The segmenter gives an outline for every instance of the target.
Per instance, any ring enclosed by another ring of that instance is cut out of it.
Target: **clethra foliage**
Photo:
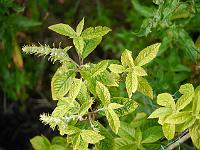
[[[67,53],[72,46],[64,48],[51,48],[46,45],[33,45],[23,47],[23,51],[28,54],[34,54],[40,56],[47,56],[54,62],[59,61],[61,65],[57,70],[52,79],[51,84],[52,99],[57,101],[57,105],[51,114],[41,114],[40,119],[44,124],[48,124],[53,129],[57,128],[62,136],[67,135],[67,137],[55,137],[51,142],[43,136],[37,136],[30,140],[36,150],[56,149],[85,150],[92,144],[95,150],[99,150],[114,149],[118,150],[129,149],[133,150],[140,149],[152,149],[161,145],[159,141],[164,135],[168,139],[174,138],[176,132],[182,132],[188,128],[194,144],[199,148],[199,130],[200,108],[198,104],[200,103],[200,91],[198,86],[195,91],[191,84],[182,85],[179,91],[182,95],[175,103],[174,99],[170,94],[166,93],[159,94],[157,98],[158,105],[163,106],[155,110],[148,118],[159,118],[158,123],[149,123],[153,120],[147,119],[146,113],[137,113],[134,118],[129,124],[120,120],[120,117],[127,115],[135,111],[139,104],[133,100],[133,94],[137,91],[153,99],[153,91],[150,85],[146,79],[147,73],[143,66],[153,60],[159,51],[160,43],[153,44],[142,50],[134,60],[132,56],[132,52],[126,49],[122,54],[120,63],[114,63],[110,60],[104,60],[95,64],[91,63],[83,64],[84,60],[97,46],[101,41],[103,36],[110,32],[110,28],[101,26],[88,28],[83,31],[84,23],[84,17],[77,26],[75,30],[68,25],[60,23],[50,26],[49,29],[72,39],[74,46],[79,57],[79,63],[77,63],[69,57]],[[113,97],[110,93],[110,89],[118,87],[121,81],[125,84],[128,97]],[[99,121],[101,117],[105,117],[111,130],[109,132]],[[77,79],[77,74],[81,75]],[[146,123],[150,125],[145,127]],[[94,107],[94,102],[97,106]]]

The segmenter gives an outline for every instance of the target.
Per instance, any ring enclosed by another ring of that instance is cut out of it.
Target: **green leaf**
[[[153,99],[153,89],[152,88],[146,79],[142,77],[138,77],[138,91],[145,95],[151,97],[149,98]]]
[[[171,108],[167,107],[161,107],[157,109],[147,118],[156,118],[163,117],[167,115],[170,115],[171,114],[173,110]]]
[[[97,80],[96,88],[96,92],[99,98],[104,105],[106,105],[110,103],[110,94],[108,88],[98,81]]]
[[[165,121],[166,123],[173,124],[180,124],[185,122],[186,121],[187,121],[188,116],[191,116],[191,112],[187,111],[182,111],[184,112],[178,112],[174,113],[168,117],[167,118]]]
[[[95,96],[97,96],[96,89],[96,80],[94,78],[90,78],[92,79],[87,80],[86,84],[89,91]]]
[[[76,32],[78,36],[80,36],[82,32],[84,25],[84,17],[79,23],[76,28]]]
[[[126,70],[125,69],[122,65],[112,64],[109,66],[110,71],[116,73],[122,73]]]
[[[182,94],[186,94],[193,93],[194,92],[194,88],[192,84],[186,83],[188,84],[181,85],[180,89],[179,90],[180,93]]]
[[[91,73],[93,78],[94,77],[98,75],[102,72],[105,71],[108,65],[108,61],[106,60],[104,60],[102,61],[95,65],[96,66],[92,69]]]
[[[197,147],[195,148],[200,149],[200,125],[198,121],[196,124],[195,124],[190,128],[189,129],[189,133],[191,137],[193,144]]]
[[[98,37],[98,38],[88,40],[84,40],[85,45],[84,46],[82,56],[82,58],[86,58],[100,43],[102,39],[102,37]]]
[[[109,32],[111,31],[111,29],[107,27],[97,26],[99,27],[90,27],[84,30],[81,35],[84,39],[92,39],[104,36],[105,35]]]
[[[103,139],[104,139],[104,136],[103,136],[92,130],[82,130],[81,132],[81,136],[84,141],[88,143],[94,144],[98,142]]]
[[[91,74],[91,68],[92,68],[91,64],[84,64],[86,65],[82,65],[80,68],[80,70],[79,70],[82,78],[87,81],[88,80],[90,80],[92,75]]]
[[[139,76],[146,76],[147,74],[145,70],[143,68],[139,66],[136,66],[132,68],[134,73],[135,74]]]
[[[193,114],[198,115],[200,112],[200,86],[198,86],[195,90],[195,94],[193,99],[192,112]]]
[[[65,150],[67,149],[63,146],[54,144],[55,145],[51,145],[49,150]]]
[[[105,137],[105,138],[98,143],[95,144],[95,149],[93,150],[113,150],[114,146],[114,140],[113,136],[110,131],[98,122],[94,122],[97,123],[97,129],[98,127],[100,134],[101,132],[101,135]]]
[[[31,28],[32,28],[32,27],[41,25],[42,23],[37,21],[33,19],[31,19],[28,17],[27,17],[12,13],[11,15],[6,15],[5,19],[3,20],[7,22],[8,23],[4,25],[11,25],[12,27],[12,31],[9,32],[23,31]],[[2,17],[3,19],[3,16]],[[9,23],[11,24],[8,24]]]
[[[42,136],[35,136],[35,137],[30,140],[30,141],[32,145],[35,150],[49,150],[50,146],[51,145],[49,141],[46,137]]]
[[[159,43],[154,44],[152,45],[147,47],[140,52],[135,60],[136,65],[141,66],[142,66],[148,63],[155,58],[158,52],[159,48],[161,44]]]
[[[122,122],[121,120],[120,125],[120,126],[118,134],[121,138],[132,141],[134,141],[135,138],[138,138],[136,137],[135,136],[135,129],[131,126],[129,126],[131,125],[125,122]]]
[[[135,111],[135,110],[138,106],[138,104],[132,99],[121,97],[114,97],[116,98],[112,98],[111,101],[113,103],[117,103],[123,105],[123,107],[116,109],[115,112],[116,112],[118,116],[123,116],[128,114],[134,111]]]
[[[140,145],[142,140],[142,132],[140,128],[136,128],[135,132],[135,136],[137,144],[138,145]]]
[[[141,15],[141,16],[148,17],[152,17],[154,13],[153,12],[153,8],[151,7],[147,7],[149,6],[141,5],[137,0],[133,0],[131,1],[134,7],[134,10],[138,12],[137,13]]]
[[[124,67],[131,67],[135,66],[134,63],[134,61],[132,57],[132,52],[126,49],[125,49],[121,56],[121,62]]]
[[[130,122],[132,123],[130,123],[133,128],[136,128],[141,126],[146,123],[147,119],[147,115],[143,112],[139,112],[141,113],[136,113],[136,114],[135,118]]]
[[[133,97],[132,96],[132,92],[133,94],[137,89],[138,85],[138,81],[137,76],[133,73],[131,72],[130,71],[127,75],[125,83],[126,83],[126,88],[129,98]]]
[[[165,137],[169,140],[173,139],[175,132],[175,125],[173,124],[169,124],[165,123],[162,127],[163,132]]]
[[[53,144],[55,144],[65,146],[67,145],[67,139],[63,137],[59,136],[54,136],[51,142]]]
[[[77,51],[81,56],[83,51],[84,45],[84,41],[82,37],[80,35],[79,37],[73,38],[73,43]]]
[[[163,134],[162,129],[160,126],[155,126],[151,127],[145,130],[142,135],[143,135],[142,138],[142,140],[143,138],[142,143],[152,143],[158,141],[162,136],[163,138]]]
[[[160,106],[171,107],[174,111],[175,109],[175,103],[173,97],[172,98],[171,94],[167,93],[161,93],[163,94],[159,94],[157,97],[157,104],[162,105]]]
[[[82,116],[86,113],[91,106],[93,104],[94,100],[92,97],[89,101],[87,101],[81,105],[79,112],[79,115]]]
[[[72,85],[73,81],[75,77],[75,72],[72,70],[65,73],[62,73],[60,68],[59,68],[54,75],[51,82],[51,88],[52,96],[53,100],[58,100],[58,98],[62,97],[66,94],[67,94]]]
[[[82,84],[83,84],[82,79],[79,79],[75,78],[69,91],[68,96],[70,99],[74,100],[78,95],[80,91]]]
[[[116,138],[115,141],[115,150],[137,150],[137,145],[132,141],[121,138]]]
[[[190,36],[183,28],[177,28],[175,31],[177,35],[176,34],[177,40],[180,46],[194,62],[195,61],[197,60],[197,55],[199,51],[199,50],[195,45],[192,38]]]
[[[177,111],[179,111],[186,107],[192,100],[194,95],[193,93],[188,93],[183,95],[178,99],[178,101],[176,103],[176,107]]]
[[[120,125],[119,117],[117,115],[114,111],[113,109],[109,108],[110,109],[106,109],[105,114],[106,112],[106,117],[108,121],[109,125],[111,128],[113,132],[117,134],[119,129]]]
[[[68,25],[66,24],[60,23],[58,24],[53,25],[49,27],[47,27],[51,30],[52,30],[57,33],[62,35],[67,36],[71,38],[74,38],[76,36],[76,32]]]

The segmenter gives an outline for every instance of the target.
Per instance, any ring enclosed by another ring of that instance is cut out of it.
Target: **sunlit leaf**
[[[78,36],[80,36],[82,32],[84,24],[84,17],[79,23],[76,28],[76,32]]]
[[[59,23],[60,24],[56,24],[48,27],[51,31],[52,30],[57,33],[62,35],[67,36],[71,38],[74,38],[76,36],[76,32],[72,29],[74,28],[72,28],[68,25],[67,24]]]
[[[127,74],[127,75],[125,83],[126,83],[126,88],[129,98],[133,97],[132,96],[132,92],[133,93],[137,90],[138,84],[138,79],[136,75],[134,73],[130,72]]]
[[[92,39],[104,36],[105,35],[109,32],[111,31],[111,29],[107,27],[97,26],[99,27],[90,27],[84,30],[81,35],[84,39]]]
[[[169,124],[165,123],[162,127],[163,132],[165,137],[169,140],[173,139],[175,132],[175,125],[173,124]]]
[[[135,60],[136,65],[141,66],[142,66],[148,63],[155,58],[158,52],[160,45],[160,43],[157,43],[152,45],[147,47],[141,51],[138,55]]]

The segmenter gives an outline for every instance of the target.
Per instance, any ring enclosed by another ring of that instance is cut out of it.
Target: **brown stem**
[[[188,140],[190,137],[189,133],[188,133],[182,137],[174,143],[169,146],[166,150],[172,150],[179,146],[181,144]]]

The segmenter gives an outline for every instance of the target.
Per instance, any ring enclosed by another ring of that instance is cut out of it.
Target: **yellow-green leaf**
[[[117,87],[120,85],[118,85],[120,78],[119,74],[113,73],[114,72],[110,72],[106,70],[100,73],[100,74],[95,77],[95,79],[102,83],[103,84],[107,86],[113,86]]]
[[[115,73],[123,73],[125,70],[124,66],[115,64],[111,64],[109,67],[110,71],[114,72]]]
[[[132,52],[126,49],[125,49],[121,56],[121,62],[124,67],[131,67],[135,66],[134,63],[134,61],[132,57]]]
[[[192,93],[189,93],[182,95],[178,100],[176,103],[176,108],[178,111],[184,108],[192,101],[194,94]]]
[[[105,114],[106,112],[106,115],[109,125],[111,128],[113,132],[117,134],[120,126],[119,116],[118,118],[117,114],[113,111],[115,110],[108,108],[110,109],[106,109]]]
[[[78,112],[80,108],[80,106],[78,102],[74,100],[70,99],[63,98],[62,100],[59,100],[58,104],[56,105],[58,105],[54,110],[52,113],[52,116],[57,117],[63,117],[65,115],[71,115],[77,113],[78,113]]]
[[[105,71],[108,65],[108,61],[106,60],[104,60],[102,61],[95,65],[96,66],[92,69],[91,73],[93,78],[94,77],[98,75],[102,72]]]
[[[166,118],[165,122],[171,124],[180,124],[186,122],[188,117],[192,115],[190,111],[185,111],[181,112],[176,112]]]
[[[200,122],[198,122],[195,124],[190,128],[189,129],[189,133],[191,137],[193,144],[197,147],[195,148],[200,149]]]
[[[151,97],[149,98],[153,99],[153,89],[152,88],[146,79],[142,77],[138,77],[138,91],[145,95]]]
[[[111,99],[112,104],[113,103],[117,103],[123,105],[123,107],[116,109],[115,112],[116,112],[118,116],[123,116],[128,114],[134,111],[138,106],[138,104],[132,99],[121,97],[115,97]]]
[[[49,150],[50,146],[51,145],[49,141],[46,137],[42,136],[35,136],[35,137],[30,140],[30,141],[32,145],[35,150]]]
[[[81,35],[84,39],[92,39],[104,36],[105,35],[109,32],[111,31],[111,29],[107,27],[98,26],[96,27],[90,27],[84,30]]]
[[[146,76],[147,74],[145,70],[143,68],[139,66],[136,66],[132,68],[134,73],[135,74],[139,76]]]
[[[157,104],[162,105],[160,106],[171,107],[174,111],[175,109],[175,103],[173,97],[172,98],[171,94],[167,93],[161,93],[163,94],[159,94],[157,97]]]
[[[147,118],[156,118],[163,117],[167,115],[170,115],[171,114],[173,110],[171,108],[167,107],[161,107],[157,109]]]
[[[75,77],[75,72],[73,71],[69,71],[65,73],[62,73],[60,69],[61,68],[59,68],[54,75],[51,82],[51,88],[52,96],[53,100],[58,100],[59,97],[63,97],[66,93],[67,94],[72,85],[72,83]]]
[[[103,139],[104,139],[104,136],[103,136],[99,134],[95,131],[91,130],[82,130],[81,132],[81,136],[84,141],[88,143],[94,144],[98,142]]]
[[[93,103],[94,99],[92,97],[91,99],[82,104],[79,111],[79,115],[82,116],[86,113]]]
[[[155,58],[158,52],[159,48],[161,44],[159,43],[155,43],[157,44],[154,44],[150,46],[147,47],[141,51],[138,55],[135,60],[136,65],[141,66],[142,66],[148,63]]]
[[[80,89],[79,93],[77,97],[81,103],[88,102],[86,101],[90,100],[90,94],[86,86],[86,81],[84,81],[81,87],[81,91]]]
[[[118,109],[122,107],[123,107],[123,105],[116,103],[111,103],[108,105],[108,109]]]
[[[188,84],[181,85],[179,91],[180,93],[185,94],[193,93],[194,92],[194,88],[192,84],[186,83]]]
[[[193,100],[192,110],[193,114],[198,115],[200,112],[200,86],[198,86],[195,90],[195,94]]]
[[[84,46],[84,41],[82,37],[80,35],[79,37],[73,38],[73,43],[78,53],[82,55],[83,50]]]
[[[74,100],[78,95],[80,91],[82,84],[83,84],[82,79],[77,79],[75,78],[72,84],[72,86],[69,91],[68,97]]]
[[[133,97],[132,96],[132,92],[133,94],[137,89],[138,85],[138,81],[137,77],[133,72],[129,72],[127,75],[125,83],[126,84],[126,88],[129,98]]]
[[[68,25],[66,24],[61,23],[53,25],[49,27],[47,27],[51,30],[52,30],[57,33],[62,35],[67,36],[71,38],[74,38],[76,36],[76,32],[72,29],[74,28],[72,28]]]
[[[102,37],[98,37],[98,38],[87,40],[84,39],[84,43],[85,43],[82,54],[82,58],[86,58],[100,43],[102,39]]]
[[[169,140],[173,139],[175,132],[175,125],[173,124],[169,124],[165,123],[162,127],[163,132],[165,137]]]
[[[97,80],[96,87],[96,92],[99,98],[104,105],[106,105],[110,103],[110,94],[108,88],[98,81]]]
[[[84,24],[84,17],[79,23],[76,28],[76,32],[78,36],[80,36],[82,32]]]
[[[176,127],[176,131],[178,132],[182,132],[187,129],[191,127],[196,121],[196,118],[194,116],[190,115],[191,116],[188,116],[186,121],[185,122],[181,124],[177,124]]]

